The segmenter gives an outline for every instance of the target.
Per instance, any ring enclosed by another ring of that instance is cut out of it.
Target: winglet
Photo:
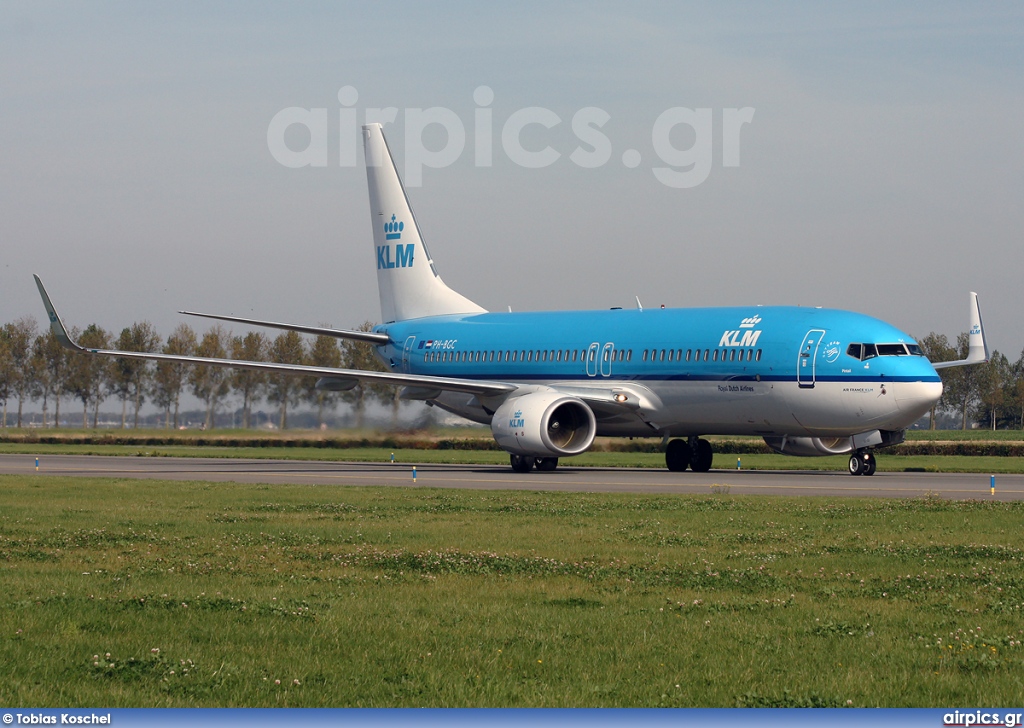
[[[969,318],[968,351],[966,359],[956,361],[934,362],[933,367],[938,369],[986,363],[991,359],[984,330],[977,293],[969,292]]]
[[[84,349],[72,340],[60,318],[52,304],[46,291],[38,275],[33,275],[39,291],[50,322],[51,329],[60,344],[65,348],[76,351],[84,351]]]
[[[970,317],[969,346],[967,362],[972,363],[987,363],[990,358],[990,354],[984,332],[983,323],[977,293],[970,292]]]

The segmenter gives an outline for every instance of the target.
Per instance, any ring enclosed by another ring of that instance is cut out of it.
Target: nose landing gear
[[[861,475],[872,476],[876,471],[876,460],[872,451],[868,450],[862,450],[855,453],[850,457],[848,470],[850,475]]]

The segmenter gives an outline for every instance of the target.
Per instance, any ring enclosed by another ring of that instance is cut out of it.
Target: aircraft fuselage
[[[407,373],[516,382],[556,387],[561,391],[618,388],[643,400],[645,405],[631,412],[597,417],[598,434],[625,436],[732,434],[768,436],[847,436],[871,430],[903,430],[929,411],[942,393],[941,380],[926,358],[918,354],[912,338],[883,321],[852,312],[817,308],[751,307],[475,314],[428,317],[381,325],[374,330],[386,332],[395,343],[377,350],[390,369]],[[485,400],[452,392],[425,398],[446,409],[481,423],[490,423],[493,411]],[[866,343],[875,347],[875,356],[866,356],[849,345]]]

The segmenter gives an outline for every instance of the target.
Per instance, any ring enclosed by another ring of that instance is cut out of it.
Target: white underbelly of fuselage
[[[662,381],[651,387],[661,402],[656,410],[624,411],[620,417],[598,417],[598,435],[632,437],[705,435],[710,434],[737,435],[848,436],[872,430],[900,430],[908,427],[927,412],[941,393],[941,383],[925,382],[816,382],[813,387],[801,387],[796,382]],[[472,395],[445,393],[433,402],[444,409],[481,424],[490,424],[491,416]],[[544,383],[558,390],[560,384],[578,390],[580,382],[553,382]],[[611,387],[620,382],[607,382]]]

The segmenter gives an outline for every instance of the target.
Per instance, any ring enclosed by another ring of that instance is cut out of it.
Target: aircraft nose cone
[[[905,382],[896,387],[894,392],[897,403],[901,412],[915,417],[919,417],[929,412],[941,396],[943,387],[941,382]]]

